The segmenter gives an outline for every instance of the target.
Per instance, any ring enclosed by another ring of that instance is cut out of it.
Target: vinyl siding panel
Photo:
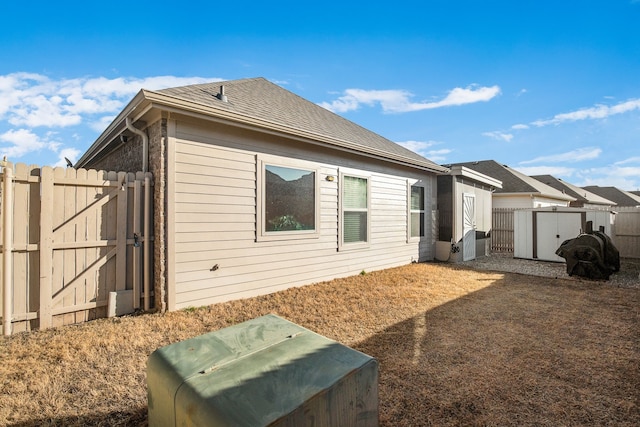
[[[173,270],[172,284],[175,288],[175,309],[248,297],[346,276],[408,264],[413,261],[433,259],[433,237],[431,224],[427,224],[428,235],[421,241],[407,242],[407,181],[424,181],[426,198],[434,192],[435,176],[410,169],[383,164],[371,165],[365,161],[319,149],[304,149],[296,142],[271,140],[263,135],[259,141],[249,132],[215,133],[194,123],[178,122],[175,142],[174,203]],[[312,238],[292,238],[288,240],[256,240],[257,222],[260,218],[257,205],[258,196],[257,179],[260,158],[277,163],[284,162],[304,169],[312,165],[319,173],[319,233]],[[340,187],[339,176],[344,167],[370,179],[370,241],[366,248],[339,250],[338,233],[340,221],[339,203]],[[432,216],[429,210],[424,215],[429,221]],[[327,176],[335,177],[334,181],[325,180]]]

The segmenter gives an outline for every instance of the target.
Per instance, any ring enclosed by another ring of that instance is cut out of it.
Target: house
[[[550,206],[568,206],[570,202],[575,201],[576,199],[541,182],[509,167],[492,160],[485,160],[471,162],[457,163],[445,166],[451,167],[462,166],[471,169],[500,181],[503,187],[498,189],[493,194],[493,208],[509,208],[513,209],[545,207]]]
[[[463,166],[452,166],[449,175],[441,175],[437,177],[438,211],[438,240],[436,244],[436,261],[466,261],[474,259],[478,256],[488,255],[490,251],[490,235],[492,228],[492,193],[503,186],[500,181]]]
[[[615,202],[618,207],[636,207],[640,206],[640,196],[614,187],[585,186],[584,189],[605,198]]]
[[[545,184],[555,188],[555,189],[575,198],[576,200],[569,203],[569,207],[575,207],[595,209],[606,209],[616,205],[616,203],[580,187],[574,185],[550,175],[535,175],[531,177]]]
[[[449,170],[260,77],[151,91],[143,89],[137,94],[78,161],[76,167],[134,171],[147,169],[154,174],[154,295],[156,308],[165,311],[260,295],[288,288],[434,258],[435,239],[436,177]]]

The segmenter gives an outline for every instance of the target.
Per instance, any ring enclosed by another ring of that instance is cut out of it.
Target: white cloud
[[[426,152],[427,149],[439,143],[435,141],[422,141],[408,140],[410,141],[398,142],[396,143],[408,149],[417,153]]]
[[[621,167],[612,165],[603,167],[580,170],[577,174],[577,182],[573,184],[583,187],[591,185],[608,186],[612,186],[623,190],[630,191],[640,190],[640,184],[637,179],[640,174],[640,167]]]
[[[101,132],[106,129],[107,126],[113,121],[116,116],[114,115],[109,115],[107,116],[103,116],[89,123],[89,127],[96,131],[97,132]]]
[[[516,130],[524,130],[529,129],[529,126],[525,124],[518,124],[511,126],[511,129]]]
[[[67,147],[53,137],[50,129],[70,128],[80,130],[79,126],[84,125],[97,132],[102,131],[130,99],[142,88],[149,90],[223,80],[218,78],[159,76],[140,78],[123,78],[89,77],[69,79],[53,79],[47,76],[34,73],[18,72],[0,76],[0,133],[0,149],[2,154],[12,158],[19,158],[31,153],[47,150],[53,151],[59,158],[58,164],[65,165],[64,157],[71,159],[78,156],[79,150]]]
[[[58,162],[53,166],[59,167],[63,167],[67,166],[66,158],[70,160],[73,165],[81,154],[80,150],[73,148],[65,148],[58,153]]]
[[[595,147],[586,147],[584,148],[580,148],[568,152],[538,157],[531,160],[519,162],[522,164],[543,163],[548,162],[554,163],[559,162],[576,162],[597,159],[603,151],[599,148]]]
[[[577,121],[590,119],[594,120],[607,118],[607,117],[624,113],[640,109],[640,99],[631,99],[612,106],[602,105],[597,105],[593,107],[581,109],[572,112],[559,114],[555,115],[552,119],[544,120],[538,120],[531,123],[533,125],[539,127],[567,122]]]
[[[613,163],[617,166],[625,164],[636,163],[640,164],[640,156],[636,157],[632,157]]]
[[[513,139],[513,134],[504,133],[499,131],[493,131],[489,132],[485,132],[481,134],[484,136],[491,137],[491,138],[504,141],[509,142]]]
[[[433,146],[441,144],[440,142],[434,141],[419,141],[409,140],[411,141],[398,142],[396,143],[414,152],[419,154],[432,161],[438,163],[443,163],[446,159],[446,155],[453,151],[449,149],[432,149]]]
[[[26,129],[14,130],[12,129],[0,135],[0,141],[3,145],[0,148],[0,157],[6,156],[9,158],[19,158],[30,152],[39,151],[44,149],[48,149],[54,151],[59,147],[60,143],[41,138],[40,136]],[[10,145],[4,147],[4,143],[8,143]]]
[[[347,89],[342,96],[333,101],[319,103],[319,105],[333,112],[340,113],[356,110],[362,105],[372,106],[379,102],[384,112],[391,113],[400,113],[451,106],[455,106],[488,101],[500,94],[500,86],[482,87],[472,85],[465,88],[455,88],[449,91],[446,97],[440,101],[411,103],[410,98],[414,95],[404,90],[377,90]]]
[[[31,73],[14,73],[0,76],[0,118],[15,126],[38,127],[65,127],[79,125],[87,116],[118,112],[129,99],[142,88],[153,90],[162,88],[221,80],[215,78],[161,76],[149,77],[141,79],[131,78],[122,78],[108,79],[104,77],[67,79],[55,80],[43,75]]]
[[[529,176],[538,175],[551,175],[557,177],[568,177],[575,173],[575,169],[571,168],[564,167],[548,166],[540,166],[524,167],[518,166],[513,168],[524,174]]]
[[[440,164],[445,162],[447,158],[446,155],[452,152],[452,150],[448,149],[442,149],[438,150],[432,150],[428,151],[424,154],[424,158],[425,157],[432,161],[436,163],[440,163]]]

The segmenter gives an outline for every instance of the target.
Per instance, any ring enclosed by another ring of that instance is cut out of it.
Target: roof
[[[573,201],[575,199],[535,179],[493,160],[478,161],[458,163],[447,165],[447,167],[462,166],[469,168],[498,180],[502,181],[502,188],[495,191],[493,195],[506,195],[522,193],[525,194],[537,194],[542,196],[567,201]]]
[[[462,177],[484,184],[497,188],[502,188],[502,182],[496,179],[469,168],[462,166],[452,166],[450,169],[449,175]]]
[[[613,187],[585,186],[583,188],[600,196],[613,201],[619,206],[640,206],[640,197],[632,193]]]
[[[587,190],[564,181],[551,175],[536,175],[531,177],[536,179],[541,182],[569,195],[575,198],[580,202],[590,204],[611,206],[616,204],[615,202],[600,196]]]
[[[437,164],[412,151],[291,92],[260,77],[245,79],[191,85],[152,91],[142,89],[78,162],[80,165],[94,157],[93,153],[99,151],[101,146],[108,144],[111,138],[116,138],[117,129],[124,128],[117,122],[122,122],[137,110],[142,111],[149,106],[163,110],[195,115],[217,121],[233,122],[234,124],[272,133],[282,134],[311,143],[318,143],[359,154],[426,170],[437,173],[447,173],[448,169]],[[220,95],[222,86],[224,90],[224,97]]]

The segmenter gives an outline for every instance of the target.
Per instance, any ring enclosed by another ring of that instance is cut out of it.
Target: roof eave
[[[116,138],[126,129],[125,121],[128,116],[135,122],[152,108],[206,118],[224,122],[232,122],[236,125],[246,128],[265,130],[274,134],[292,136],[309,143],[325,144],[338,149],[415,168],[437,174],[448,174],[450,169],[428,161],[421,161],[370,147],[366,147],[343,140],[250,116],[241,114],[154,91],[142,89],[136,95],[102,133],[80,159],[76,163],[77,167],[82,167],[98,155]]]
[[[501,181],[490,176],[479,172],[475,170],[464,166],[457,165],[450,168],[450,175],[460,176],[474,180],[491,186],[497,188],[502,189],[502,181]]]
[[[319,142],[340,149],[420,169],[439,174],[447,174],[450,169],[428,161],[421,162],[419,160],[356,144],[343,140],[262,119],[207,105],[202,104],[154,91],[143,91],[146,99],[155,107],[176,112],[193,114],[227,122],[232,122],[236,125],[247,128],[265,130],[278,134],[285,134],[289,136],[294,136],[307,142],[315,143]]]
[[[150,106],[146,96],[146,90],[141,89],[107,127],[90,147],[76,163],[76,167],[82,167],[92,159],[99,155],[106,147],[126,129],[125,121],[127,117],[131,118],[134,123],[136,121],[149,110]]]

